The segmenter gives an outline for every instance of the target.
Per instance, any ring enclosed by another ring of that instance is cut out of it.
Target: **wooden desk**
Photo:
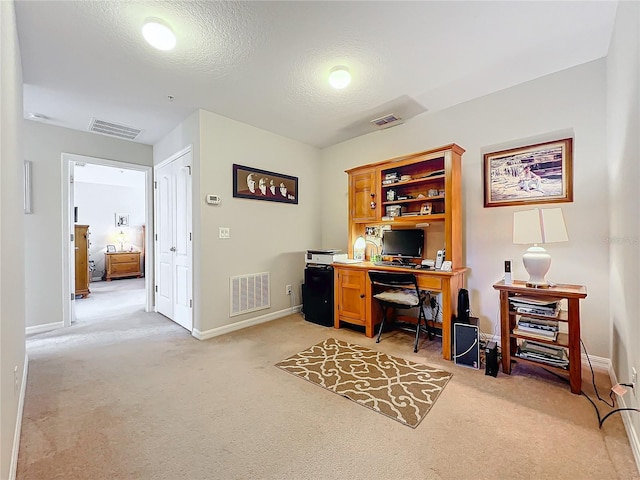
[[[381,321],[382,317],[379,305],[373,298],[371,284],[368,275],[369,270],[409,273],[415,273],[420,290],[442,292],[442,357],[450,361],[452,340],[451,333],[452,318],[457,314],[457,302],[458,290],[464,286],[464,275],[466,268],[455,269],[451,272],[444,272],[432,270],[410,269],[387,266],[377,266],[370,262],[363,262],[355,264],[344,264],[334,263],[334,328],[340,328],[340,321],[365,327],[365,333],[367,337],[373,337],[375,326]]]

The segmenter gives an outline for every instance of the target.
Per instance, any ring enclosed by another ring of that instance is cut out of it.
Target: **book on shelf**
[[[513,328],[513,334],[525,336],[533,338],[547,340],[556,341],[557,339],[558,332],[553,332],[541,330],[536,331],[535,329],[527,329],[525,330],[521,328]]]
[[[519,345],[516,355],[518,357],[535,361],[563,368],[568,368],[569,362],[565,348],[542,344],[533,341],[525,340]]]
[[[517,321],[517,325],[521,328],[532,328],[540,330],[557,331],[559,330],[559,322],[556,320],[548,320],[530,317],[522,315],[516,317]]]

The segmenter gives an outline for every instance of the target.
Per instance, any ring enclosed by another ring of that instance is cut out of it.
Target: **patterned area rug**
[[[276,364],[280,368],[345,397],[413,428],[417,427],[433,405],[451,377],[451,373],[425,365],[415,363],[356,345],[330,338]]]

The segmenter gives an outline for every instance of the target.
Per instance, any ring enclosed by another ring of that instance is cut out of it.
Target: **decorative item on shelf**
[[[387,191],[387,201],[394,201],[396,198],[396,194],[395,190],[391,189]]]
[[[429,189],[428,192],[428,197],[435,197],[439,195],[439,191],[436,189]]]
[[[445,191],[444,189],[440,189],[439,191],[438,189],[438,196],[444,197],[445,195]]]
[[[391,205],[386,207],[386,215],[389,217],[398,217],[402,215],[402,206],[398,205]]]
[[[513,244],[533,244],[523,256],[523,263],[529,275],[529,279],[526,284],[528,287],[541,288],[548,288],[549,285],[545,278],[551,264],[551,257],[547,251],[537,244],[542,244],[568,241],[568,236],[561,208],[553,208],[549,209],[536,209],[518,212],[514,212],[513,223]]]
[[[430,215],[432,212],[432,203],[425,203],[421,205],[420,215]]]
[[[114,253],[116,252],[116,248],[115,245],[111,245],[111,244],[106,246],[106,252],[109,253]]]
[[[353,256],[354,260],[364,261],[365,259],[366,240],[362,236],[358,236],[354,243],[353,250]]]
[[[382,183],[384,185],[392,184],[398,182],[398,176],[397,172],[394,172],[390,173],[386,173]]]
[[[403,175],[400,177],[400,181],[402,182],[406,182],[412,180],[412,176],[410,175]]]

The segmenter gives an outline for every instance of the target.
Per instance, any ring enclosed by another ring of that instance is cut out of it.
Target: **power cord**
[[[626,411],[633,411],[640,412],[640,409],[634,408],[615,408],[615,400],[613,397],[613,391],[610,391],[610,397],[611,403],[600,397],[595,381],[595,374],[587,351],[582,339],[579,339],[587,359],[590,368],[594,390],[598,399],[599,400],[614,409],[608,413],[603,417],[601,417],[599,410],[595,402],[581,389],[580,394],[587,398],[594,408],[598,419],[599,429],[601,429],[605,420],[615,413]],[[569,381],[564,377],[546,369],[544,370],[567,382]],[[619,383],[621,385],[633,388],[633,385],[626,383]]]

